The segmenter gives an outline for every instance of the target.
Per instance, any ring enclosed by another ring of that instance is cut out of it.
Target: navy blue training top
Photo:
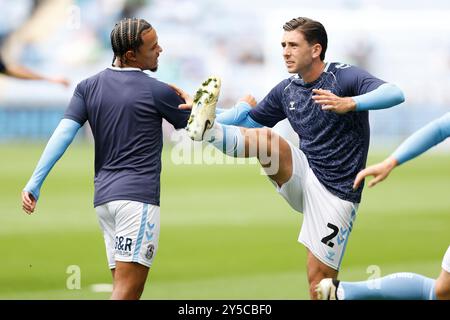
[[[385,82],[373,76],[369,73],[357,67],[346,64],[334,63],[328,63],[319,78],[311,83],[306,83],[297,75],[282,81],[254,108],[250,112],[250,118],[265,126],[272,127],[278,122],[287,117],[291,125],[300,138],[300,148],[306,156],[312,170],[318,179],[331,193],[344,200],[360,203],[363,184],[357,190],[353,191],[353,183],[357,173],[365,167],[369,145],[370,133],[368,111],[356,112],[349,112],[345,114],[339,114],[329,111],[324,111],[312,98],[314,89],[321,89],[328,90],[340,97],[350,97],[360,95],[372,91]]]
[[[156,205],[160,205],[160,188],[161,154],[163,142],[162,131],[162,118],[167,119],[177,130],[186,126],[190,111],[178,109],[178,105],[185,102],[168,85],[149,76],[139,69],[131,68],[109,68],[78,83],[64,117],[76,121],[82,125],[88,120],[95,140],[95,184],[94,207],[115,200],[132,200]]]

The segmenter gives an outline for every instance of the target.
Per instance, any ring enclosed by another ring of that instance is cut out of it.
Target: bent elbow
[[[403,91],[398,88],[398,92],[399,90],[397,100],[398,101],[397,104],[401,104],[401,103],[405,102],[406,99],[405,98]]]
[[[405,96],[403,92],[397,85],[393,84],[389,84],[389,88],[392,94],[393,99],[391,100],[395,103],[392,105],[397,105],[403,103],[405,100]]]

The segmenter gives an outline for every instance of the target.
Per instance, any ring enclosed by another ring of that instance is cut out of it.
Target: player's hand
[[[61,77],[52,77],[47,79],[49,82],[62,85],[67,88],[70,86],[70,81],[68,79]]]
[[[311,97],[314,101],[322,106],[322,110],[330,111],[334,112],[338,114],[344,114],[348,112],[356,110],[356,102],[352,98],[348,97],[339,97],[334,94],[329,90],[317,89],[313,89],[313,94],[316,94]]]
[[[365,177],[370,176],[375,177],[368,183],[368,187],[372,187],[386,178],[395,167],[398,164],[396,158],[390,157],[382,162],[368,167],[358,173],[356,178],[354,182],[353,189],[356,190],[364,179]]]
[[[244,102],[250,105],[252,108],[256,106],[257,104],[257,102],[255,98],[251,95],[248,94],[238,100],[238,104],[240,102]]]
[[[188,110],[192,109],[193,101],[193,100],[190,95],[180,88],[175,85],[171,84],[169,84],[170,87],[175,90],[175,91],[185,102],[184,104],[180,104],[178,108],[184,110]]]
[[[36,201],[32,194],[26,191],[22,191],[22,207],[24,211],[28,214],[30,214],[34,212],[36,205]]]

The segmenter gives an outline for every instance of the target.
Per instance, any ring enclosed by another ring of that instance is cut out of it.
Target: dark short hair
[[[135,50],[139,48],[143,43],[141,35],[143,31],[149,29],[153,29],[150,23],[143,19],[131,18],[125,18],[115,24],[110,36],[112,49],[114,53],[113,64],[116,57],[120,58],[129,50]]]
[[[296,30],[300,32],[304,35],[306,41],[311,45],[319,43],[322,47],[322,51],[319,58],[323,61],[325,59],[325,55],[327,47],[327,43],[328,39],[326,31],[324,27],[320,22],[304,17],[299,17],[291,20],[287,22],[282,26],[285,31],[291,31]]]

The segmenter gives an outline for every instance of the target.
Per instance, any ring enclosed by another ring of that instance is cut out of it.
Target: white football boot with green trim
[[[216,106],[220,92],[221,84],[220,78],[216,77],[209,77],[200,87],[197,91],[194,97],[191,113],[186,129],[189,136],[192,140],[198,141],[202,141],[205,131],[213,126],[216,114]]]

